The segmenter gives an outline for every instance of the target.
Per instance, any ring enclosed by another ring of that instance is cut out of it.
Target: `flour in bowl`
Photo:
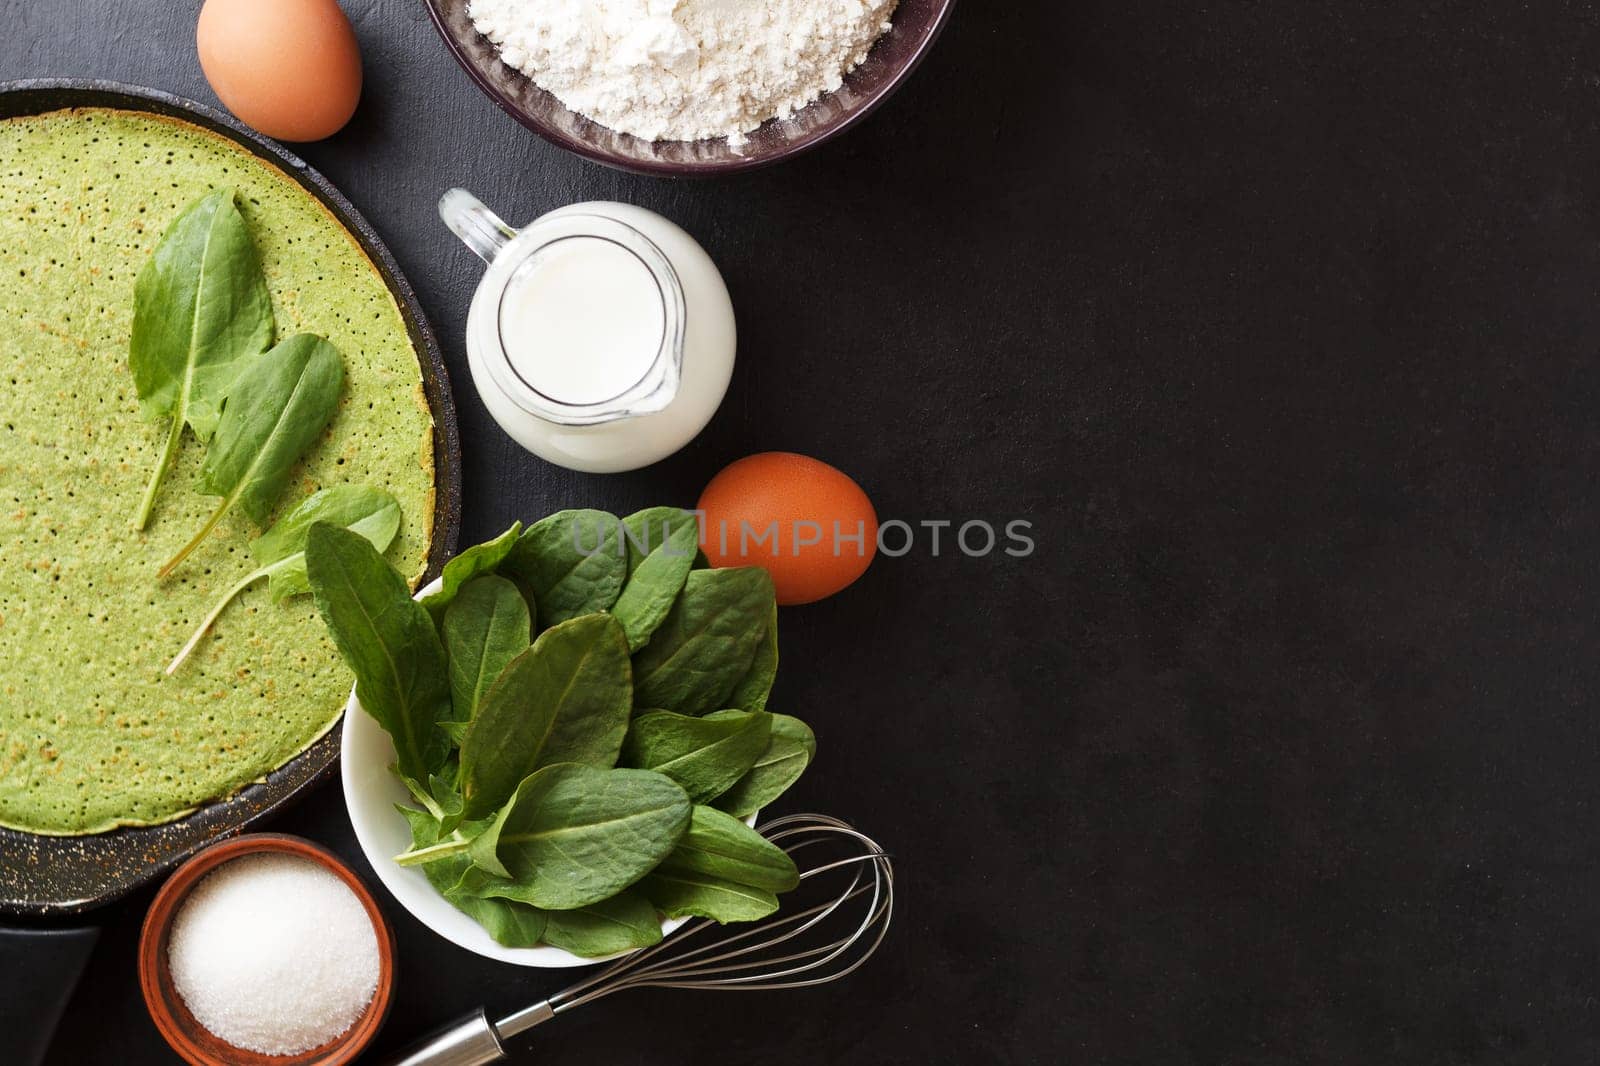
[[[727,136],[735,146],[766,119],[787,117],[826,92],[836,90],[887,28],[898,0],[471,0],[469,12],[477,28],[499,48],[502,58],[574,110],[610,128],[651,140],[695,140]]]

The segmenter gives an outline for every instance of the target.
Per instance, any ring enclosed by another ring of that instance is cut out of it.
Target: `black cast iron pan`
[[[50,837],[0,829],[0,913],[34,917],[80,913],[115,900],[163,873],[206,844],[260,820],[330,774],[337,764],[340,730],[338,726],[261,783],[172,823],[79,837]],[[322,203],[355,238],[381,274],[399,306],[421,365],[427,399],[433,415],[436,504],[426,581],[435,577],[456,548],[460,522],[460,445],[452,396],[438,344],[407,281],[373,228],[327,180],[294,155],[216,110],[156,90],[85,79],[45,79],[0,83],[0,119],[77,107],[101,107],[146,112],[182,119],[230,139],[288,175]]]

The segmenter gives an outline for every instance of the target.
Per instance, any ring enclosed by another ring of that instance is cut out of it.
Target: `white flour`
[[[768,118],[787,117],[822,94],[840,87],[843,76],[859,64],[886,27],[898,0],[471,0],[469,11],[478,29],[499,47],[504,61],[522,71],[572,109],[606,126],[650,140],[694,140],[727,136],[734,145]]]

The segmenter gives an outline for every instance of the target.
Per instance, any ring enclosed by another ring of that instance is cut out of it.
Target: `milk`
[[[563,403],[578,405],[598,404],[619,396],[642,379],[656,359],[664,339],[665,313],[662,294],[647,266],[629,250],[604,238],[579,236],[558,240],[535,251],[513,274],[500,301],[500,333],[507,357],[519,378],[542,394]]]
[[[517,442],[541,458],[576,471],[603,473],[632,470],[663,459],[688,443],[712,418],[727,391],[736,360],[736,323],[727,288],[713,261],[691,235],[661,216],[636,206],[611,202],[584,202],[551,212],[520,229],[513,229],[465,190],[452,189],[442,198],[439,212],[449,227],[488,264],[467,316],[467,356],[472,379],[490,415]]]

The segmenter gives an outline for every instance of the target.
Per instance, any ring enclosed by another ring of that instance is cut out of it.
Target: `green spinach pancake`
[[[166,424],[143,420],[127,360],[137,274],[173,219],[212,188],[232,188],[254,239],[270,289],[279,338],[305,330],[329,338],[342,354],[346,379],[337,415],[294,473],[276,515],[323,486],[348,483],[387,488],[402,505],[402,528],[387,558],[414,579],[425,566],[433,505],[432,427],[417,359],[397,306],[377,270],[334,217],[289,177],[222,137],[180,121],[119,110],[78,109],[0,122],[0,824],[36,833],[70,835],[165,822],[260,779],[308,747],[338,719],[351,682],[308,595],[273,604],[264,582],[246,590],[175,677],[162,670],[212,603],[253,566],[248,542],[260,532],[241,514],[233,514],[171,578],[158,582],[155,572],[205,521],[218,502],[195,488],[204,448],[188,434],[144,533],[133,529],[142,493],[164,443]]]

